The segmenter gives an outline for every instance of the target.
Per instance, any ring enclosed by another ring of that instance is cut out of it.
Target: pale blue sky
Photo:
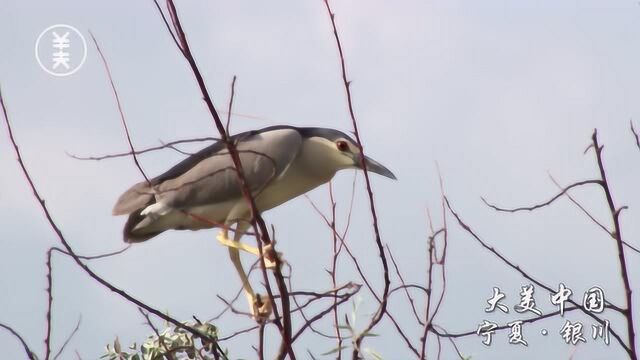
[[[391,246],[407,281],[425,284],[426,207],[440,220],[437,160],[452,204],[484,239],[550,286],[563,282],[579,295],[593,285],[603,286],[611,302],[623,304],[614,242],[565,199],[538,213],[499,215],[483,206],[480,195],[504,205],[522,205],[545,199],[557,191],[547,172],[564,183],[597,176],[593,154],[582,154],[597,126],[616,202],[631,207],[621,218],[626,240],[640,245],[637,209],[640,205],[640,156],[629,131],[629,119],[640,119],[640,21],[638,1],[350,1],[333,3],[347,58],[356,112],[368,154],[394,171],[399,181],[373,177],[383,240]],[[163,140],[216,135],[189,68],[170,39],[151,1],[3,1],[0,5],[0,31],[3,47],[0,63],[0,83],[24,158],[56,221],[78,253],[96,254],[121,248],[122,218],[109,215],[119,194],[141,178],[130,159],[95,162],[73,161],[64,152],[86,155],[125,151],[127,147],[104,70],[92,45],[83,69],[68,78],[55,78],[40,69],[32,52],[39,32],[53,24],[65,23],[96,36],[111,66],[136,147],[151,146]],[[330,24],[322,1],[257,2],[244,1],[178,1],[177,5],[192,48],[217,106],[226,108],[232,76],[237,75],[235,111],[264,119],[234,118],[233,132],[280,123],[351,130]],[[235,272],[213,231],[169,232],[118,257],[90,264],[98,273],[153,306],[182,319],[211,317],[224,307],[214,295],[232,296],[238,286]],[[45,260],[47,247],[58,244],[24,181],[2,125],[0,140],[0,197],[3,206],[0,233],[0,321],[14,326],[41,354],[46,304]],[[135,308],[96,284],[68,259],[55,259],[54,344],[57,349],[82,313],[83,327],[70,345],[86,359],[95,359],[117,334],[124,343],[143,340],[150,332]],[[451,226],[446,300],[436,322],[452,331],[473,330],[485,318],[501,322],[516,320],[513,316],[486,316],[483,311],[493,286],[500,286],[512,306],[524,280],[496,260],[457,227]],[[303,197],[264,214],[276,227],[281,251],[293,266],[296,289],[328,290],[331,234]],[[529,348],[508,345],[505,331],[497,335],[493,346],[486,349],[475,335],[458,342],[463,353],[477,359],[566,359],[573,350],[556,335],[540,336],[542,326],[557,334],[564,321],[560,319],[524,328]],[[359,181],[349,242],[380,288],[380,277],[363,184]],[[386,319],[375,331],[383,335],[365,342],[389,359],[409,358],[409,353]],[[619,359],[624,355],[615,343],[608,348],[590,339],[574,352],[575,359]],[[606,202],[597,188],[586,188],[573,194],[599,218],[608,224]],[[391,300],[391,310],[416,343],[421,334],[402,295]],[[140,157],[146,172],[159,175],[182,157],[178,153],[164,152]],[[349,200],[352,172],[343,172],[335,180],[342,225]],[[302,355],[308,347],[317,355],[332,348],[332,342],[309,335],[295,346]],[[0,345],[7,360],[25,357],[17,342],[2,331]],[[253,335],[227,343],[233,356],[255,356],[246,344],[256,342]],[[225,335],[251,324],[249,320],[227,317],[217,323]],[[360,281],[346,257],[338,280]],[[326,212],[328,191],[326,185],[309,194]],[[638,283],[640,257],[628,254],[632,280]],[[375,311],[375,301],[363,290],[363,314]],[[554,310],[541,288],[536,299],[544,312]],[[622,321],[611,314],[612,325],[623,334]],[[586,318],[573,314],[566,318],[591,326]],[[453,350],[445,343],[445,359],[455,358]]]

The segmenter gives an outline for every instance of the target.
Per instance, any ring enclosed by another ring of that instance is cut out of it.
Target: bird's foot
[[[239,241],[230,240],[222,231],[217,237],[218,242],[224,246],[230,247],[247,252],[259,257],[260,256],[260,252],[258,248],[250,246]],[[283,263],[282,257],[282,253],[274,251],[272,243],[267,245],[263,246],[264,261],[266,269],[275,269],[277,265],[276,258],[280,259],[280,263]]]
[[[282,253],[275,251],[272,244],[268,244],[263,247],[263,252],[264,256],[263,256],[265,268],[273,270],[277,267],[278,261],[281,265],[285,263],[282,257]]]
[[[252,317],[259,322],[264,322],[268,320],[272,312],[272,305],[270,300],[268,297],[264,297],[259,294],[252,297],[252,300],[250,304]]]
[[[227,247],[233,248],[254,254],[258,254],[258,250],[255,248],[240,242],[241,241],[235,241],[230,239],[226,236],[225,232],[222,232],[218,234],[217,239],[220,244]]]

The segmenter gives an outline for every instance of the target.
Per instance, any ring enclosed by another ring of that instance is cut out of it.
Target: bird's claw
[[[273,247],[273,243],[262,246],[262,251],[265,267],[272,270],[276,268],[278,259],[281,265],[285,262],[282,258],[282,253],[274,251]],[[235,241],[231,240],[222,232],[217,235],[218,242],[224,246],[244,251],[255,255],[256,256],[260,256],[260,251],[258,248],[250,246],[239,241]]]
[[[261,322],[268,320],[272,312],[272,305],[270,300],[268,297],[264,297],[257,293],[253,298],[252,304],[250,304],[252,316],[256,321]]]
[[[263,247],[263,252],[264,256],[263,256],[265,268],[273,270],[277,268],[277,263],[283,264],[286,262],[282,258],[282,252],[276,252],[273,248],[273,244],[268,244]]]

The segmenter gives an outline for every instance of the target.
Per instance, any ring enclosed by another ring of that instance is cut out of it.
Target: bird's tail
[[[152,238],[163,232],[166,228],[159,228],[152,219],[141,214],[144,209],[156,202],[154,192],[147,182],[141,182],[133,186],[120,196],[113,209],[113,215],[129,215],[128,219],[123,230],[123,240],[128,243],[133,243],[142,242]]]
[[[136,243],[148,240],[162,233],[166,229],[153,229],[153,226],[149,226],[153,222],[146,216],[140,214],[144,209],[144,207],[131,213],[128,218],[123,230],[123,240],[128,243]]]
[[[132,214],[144,208],[155,201],[154,191],[149,186],[146,182],[141,182],[133,186],[120,196],[112,211],[112,215],[119,215]]]

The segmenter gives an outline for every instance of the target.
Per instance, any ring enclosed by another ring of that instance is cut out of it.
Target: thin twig
[[[99,54],[105,68],[117,105],[123,127],[125,131],[128,144],[135,164],[141,174],[144,178],[148,185],[151,186],[151,182],[143,170],[137,158],[135,149],[132,142],[122,107],[117,90],[115,86],[111,72],[107,61],[93,33],[89,32]]]
[[[61,230],[55,222],[45,203],[45,201],[39,193],[28,171],[24,162],[19,148],[14,136],[1,91],[0,93],[0,105],[2,109],[10,140],[14,149],[18,163],[32,191],[35,198],[42,210],[50,226],[68,253],[81,268],[92,278],[103,286],[139,307],[143,308],[149,312],[199,337],[203,337],[215,344],[215,339],[203,334],[193,327],[186,325],[156,309],[153,308],[113,285],[98,275],[81,260],[75,253],[63,234]]]
[[[350,82],[347,76],[344,54],[338,33],[335,20],[335,15],[332,11],[330,6],[328,0],[324,0],[327,12],[330,18],[336,45],[338,50],[343,83],[346,94],[348,107],[354,134],[358,148],[359,148],[361,165],[364,175],[366,187],[368,195],[373,227],[378,254],[383,268],[383,277],[384,285],[379,308],[369,324],[365,327],[363,332],[357,336],[354,342],[354,348],[352,356],[355,360],[358,357],[360,345],[364,338],[364,335],[371,331],[380,321],[383,317],[386,311],[388,299],[387,298],[390,287],[389,269],[379,229],[377,216],[372,188],[366,164],[364,149],[360,136],[357,123],[355,116],[350,88]]]
[[[138,150],[133,153],[131,151],[119,153],[96,156],[80,156],[72,154],[67,152],[67,155],[75,159],[80,160],[87,160],[98,161],[107,159],[132,156],[133,154],[138,155],[163,149],[172,147],[179,144],[186,143],[209,141],[219,141],[219,138],[211,137],[204,137],[198,138],[187,139],[172,141],[165,143],[161,141],[161,145]]]
[[[161,15],[161,17],[166,27],[169,32],[172,39],[177,48],[182,52],[184,52],[173,31],[171,26],[168,21],[160,5],[157,0],[153,0],[156,7],[158,11]]]
[[[607,178],[602,157],[603,146],[598,145],[597,130],[594,130],[592,137],[593,144],[601,179],[601,187],[603,188],[614,225],[613,235],[615,236],[619,260],[621,274],[625,291],[625,295],[626,309],[624,309],[624,314],[626,318],[627,324],[628,347],[627,352],[632,360],[637,360],[637,355],[635,345],[635,333],[633,317],[633,311],[632,290],[630,282],[624,250],[620,223],[619,218],[621,208],[617,208],[614,202]]]
[[[559,198],[563,196],[569,190],[573,188],[589,184],[594,184],[601,185],[601,180],[584,180],[572,184],[562,189],[562,191],[554,196],[549,200],[545,202],[531,206],[512,208],[511,209],[499,207],[490,203],[483,197],[480,198],[486,205],[493,209],[497,211],[504,212],[510,212],[512,213],[522,211],[532,211],[549,205]]]
[[[265,324],[264,322],[260,322],[258,326],[259,331],[258,332],[259,343],[258,347],[258,351],[259,359],[262,360],[265,358],[264,355],[264,350],[265,334],[264,329],[265,331]],[[227,124],[227,130],[228,128],[228,122]],[[234,77],[234,82],[235,80],[235,75]]]
[[[640,151],[640,138],[637,132],[634,127],[633,122],[633,120],[630,120],[630,123],[631,131],[634,137],[636,144],[636,145]]]
[[[459,338],[468,336],[473,335],[477,335],[477,330],[470,331],[458,333],[449,333],[441,332],[435,329],[435,328],[439,326],[434,325],[430,331],[436,335],[441,337],[448,338]],[[561,315],[560,309],[556,311],[534,317],[526,319],[521,319],[522,323],[533,323],[545,319]],[[572,306],[564,308],[564,313],[565,313],[577,310],[582,310],[579,306]],[[508,329],[512,329],[510,325],[505,324],[496,327],[492,330],[498,331]]]
[[[404,279],[401,273],[389,246],[390,245],[385,245],[390,259],[394,267],[396,273],[402,285],[403,289],[412,309],[414,315],[418,323],[423,326],[424,324],[422,320],[420,319],[416,309],[414,300],[410,294],[407,287]]]
[[[47,258],[46,262],[47,270],[46,279],[47,277],[47,303],[46,322],[45,347],[45,360],[49,359],[51,351],[51,347],[52,319],[53,290],[52,261],[52,248],[47,251]]]
[[[219,342],[225,341],[233,338],[239,335],[243,334],[248,333],[259,328],[259,325],[257,325],[241,330],[237,331],[227,336],[219,338]]]
[[[66,347],[77,333],[79,330],[81,323],[82,318],[80,315],[77,322],[75,327],[69,335],[63,344],[55,355],[54,354],[53,360],[57,360],[61,354],[62,354]]]
[[[363,281],[369,291],[379,304],[383,302],[378,296],[363,271],[358,260],[353,253],[341,235],[336,233],[338,238],[341,242],[341,246],[345,249],[356,269],[360,277]],[[408,338],[393,315],[389,312],[385,310],[385,314],[388,316],[398,333],[405,342],[410,350],[418,356],[419,354],[417,350]],[[307,197],[315,211],[318,213],[328,227],[331,228],[331,223],[327,217],[321,212],[317,206],[311,199]],[[388,298],[390,291],[386,293]],[[363,332],[360,334],[367,334],[367,332]]]
[[[336,303],[331,305],[331,306],[317,314],[308,320],[303,325],[296,333],[292,338],[292,343],[303,333],[305,329],[309,327],[316,321],[322,318],[327,314],[331,312],[336,307],[347,301],[356,293],[360,290],[360,285],[354,284],[352,285],[356,288],[349,295],[342,298]]]
[[[3,328],[10,332],[11,334],[19,340],[24,349],[26,353],[28,358],[31,360],[37,360],[37,357],[27,344],[23,337],[12,328],[4,324],[0,323],[0,328]]]
[[[605,226],[600,222],[590,213],[578,202],[572,197],[568,191],[563,194],[573,203],[594,223],[604,231],[610,236],[613,236],[612,232]],[[556,186],[562,191],[563,188],[556,180],[551,174],[548,174],[549,177]]]
[[[329,196],[331,207],[331,217],[332,239],[332,248],[333,252],[330,275],[331,276],[332,286],[335,288],[337,284],[337,265],[339,256],[343,246],[338,247],[338,243],[336,227],[336,208],[337,204],[335,201],[333,193],[333,185],[331,181],[329,183]],[[334,305],[333,316],[334,328],[336,333],[337,343],[336,347],[337,351],[336,358],[338,360],[342,360],[342,346],[343,340],[339,323],[339,316],[337,302],[338,300],[334,298]],[[351,215],[351,208],[348,215],[350,220]],[[347,223],[347,230],[349,225],[349,224],[349,219]],[[352,201],[353,199],[353,192],[352,193]]]
[[[305,323],[310,323],[309,319],[304,312],[304,308],[308,306],[314,302],[323,298],[322,294],[316,294],[312,292],[301,292],[305,295],[309,295],[313,294],[311,298],[307,300],[305,304],[301,305],[298,301],[297,296],[301,295],[294,292],[290,292],[289,294],[297,308],[292,309],[291,313],[299,312]],[[321,336],[326,338],[333,339],[334,337],[326,334],[316,329],[310,325],[309,328],[311,331]],[[289,289],[292,289],[291,276],[287,278],[289,285]],[[337,294],[331,294],[334,298],[337,297]]]
[[[501,260],[505,264],[516,271],[525,278],[549,292],[555,294],[555,290],[532,277],[529,273],[525,271],[519,266],[515,264],[495,249],[483,241],[461,218],[452,208],[447,197],[445,197],[445,201],[450,213],[454,216],[460,226],[480,244],[484,248],[489,251]],[[591,312],[583,308],[571,298],[566,301],[578,307],[582,312],[595,320],[600,324],[604,324],[604,321]],[[610,328],[610,333],[628,353],[629,351],[628,347],[617,332]]]
[[[460,360],[463,360],[468,359],[463,356],[456,343],[455,342],[455,338],[451,337],[447,338],[449,339]],[[445,334],[448,334],[446,330],[443,328],[439,326],[434,324],[433,327],[438,328]],[[440,343],[440,337],[437,337],[438,341],[439,345]],[[440,356],[440,354],[438,354],[438,359]]]
[[[605,226],[600,222],[587,210],[576,200],[566,191],[565,196],[581,210],[589,219],[610,236],[615,239],[615,235]],[[623,244],[633,251],[634,251],[640,254],[640,249],[637,248],[623,240]],[[561,189],[563,187],[549,174],[550,179],[552,180],[557,187]]]
[[[194,58],[182,26],[173,0],[167,0],[167,5],[178,42],[181,46],[182,52],[189,65],[201,91],[204,100],[222,140],[225,144],[233,161],[244,198],[247,200],[251,213],[252,224],[256,234],[261,234],[258,244],[260,258],[263,263],[262,270],[265,286],[269,297],[273,302],[273,295],[264,262],[262,247],[271,243],[267,227],[259,212],[245,177],[243,168],[235,145],[230,139],[225,129],[221,119],[214,105],[206,85]],[[278,289],[281,295],[282,317],[282,323],[280,323],[280,315],[277,306],[273,307],[275,322],[281,333],[282,339],[279,358],[283,358],[285,353],[289,355],[291,359],[295,359],[295,355],[291,346],[291,326],[290,305],[285,282],[281,272],[282,261],[277,256],[275,260],[276,264],[274,275]]]
[[[432,323],[439,310],[444,299],[447,287],[446,268],[446,257],[448,245],[448,237],[447,214],[445,202],[446,199],[443,179],[439,165],[436,163],[438,172],[441,195],[441,202],[442,220],[443,224],[441,229],[443,236],[442,254],[440,259],[437,258],[437,252],[434,251],[435,259],[436,262],[441,265],[441,272],[442,290],[435,308],[431,315],[431,317],[427,323]],[[432,234],[434,241],[440,232],[440,230]]]
[[[89,256],[85,255],[79,255],[75,254],[79,259],[88,260],[95,260],[102,259],[110,257],[121,254],[128,250],[132,245],[128,245],[122,249],[115,251],[107,253],[96,255]],[[67,251],[63,249],[57,247],[53,247],[48,250],[55,251],[65,255],[73,257],[73,255]]]
[[[350,201],[349,206],[349,210],[347,216],[346,224],[342,234],[342,238],[346,238],[346,236],[350,228],[355,197],[355,195],[356,191],[355,191],[358,172],[354,170],[354,174],[352,182]]]
[[[53,277],[52,254],[54,251],[59,252],[65,255],[71,255],[70,253],[62,249],[55,247],[51,247],[47,252],[47,261],[46,259],[47,273],[46,275],[47,279],[47,301],[46,324],[45,347],[45,359],[49,359],[51,352],[51,348],[52,318],[53,292]],[[120,254],[129,249],[130,245],[122,249],[115,252],[93,256],[78,256],[79,259],[92,260],[104,258]],[[63,345],[54,358],[54,360],[58,357],[66,345],[71,339],[77,330],[80,324],[80,319],[76,328],[71,335]]]
[[[166,356],[167,356],[167,360],[174,360],[174,356],[172,355],[171,350],[167,347],[163,337],[160,334],[158,328],[154,325],[149,316],[147,312],[145,312],[142,308],[138,308],[138,310],[145,319],[146,324],[150,327],[158,339],[159,344],[164,348]]]
[[[427,293],[426,305],[425,314],[425,320],[424,324],[422,337],[420,338],[421,346],[420,359],[426,359],[426,345],[431,323],[431,314],[430,312],[432,296],[431,295],[433,290],[432,287],[433,277],[432,279],[433,271],[433,267],[436,262],[434,254],[435,250],[435,238],[437,235],[437,233],[433,233],[429,238],[428,243],[428,256],[427,283],[426,293]],[[431,218],[429,213],[428,213],[430,221],[431,225]]]
[[[227,134],[231,133],[230,132],[229,128],[230,128],[231,117],[232,113],[232,109],[235,92],[235,85],[237,77],[234,74],[233,79],[231,85],[231,91],[228,108],[227,116],[227,120],[225,129]]]
[[[243,287],[241,285],[240,287],[233,298],[225,308],[216,315],[208,320],[208,322],[212,322],[217,320],[221,318],[231,307],[230,305],[233,305],[239,298],[243,291]],[[260,262],[260,260],[256,260],[252,266],[250,268],[247,274],[248,278],[256,268],[257,266]],[[227,305],[226,301],[222,301],[226,303]]]

